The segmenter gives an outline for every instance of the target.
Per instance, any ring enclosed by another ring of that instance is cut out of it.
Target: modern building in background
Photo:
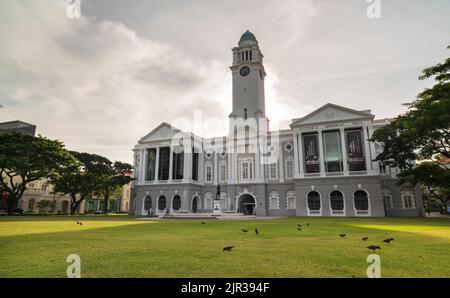
[[[374,131],[389,123],[389,119],[377,120],[370,110],[357,110],[332,104],[327,104],[303,117],[291,121],[290,128],[278,131],[268,131],[269,122],[265,110],[264,80],[266,76],[261,49],[254,35],[248,31],[241,36],[237,47],[233,48],[232,79],[232,110],[229,116],[230,136],[205,139],[163,123],[139,140],[134,149],[134,178],[132,210],[135,215],[146,215],[151,208],[158,214],[171,213],[220,213],[254,214],[261,216],[372,216],[376,217],[391,216],[418,216],[423,214],[423,204],[419,187],[397,186],[396,169],[384,167],[374,160],[381,149],[381,145],[369,141]],[[174,144],[173,140],[181,136],[192,143],[192,147],[183,147],[184,142]],[[249,118],[257,123],[256,127],[247,125]],[[252,139],[251,129],[256,130],[257,139]],[[224,144],[219,148],[212,149],[210,144]],[[222,186],[217,197],[217,185]],[[269,159],[275,156],[276,160]]]
[[[12,121],[4,122],[0,123],[0,133],[3,132],[12,131],[21,132],[27,134],[33,135],[34,136],[36,131],[36,127],[35,125],[24,122],[23,121],[15,120],[16,121]]]
[[[52,192],[53,186],[49,183],[48,179],[40,179],[35,181],[28,183],[27,188],[22,197],[14,208],[21,208],[25,212],[31,212],[35,213],[44,212],[54,212],[62,214],[70,214],[70,196]],[[128,213],[130,201],[130,184],[127,184],[118,191],[117,195],[112,198],[110,202],[110,212]],[[29,134],[34,136],[36,132],[36,126],[22,121],[12,121],[0,123],[0,133],[4,132],[13,131]],[[80,205],[79,210],[79,214],[92,213],[103,209],[104,199],[93,196],[93,198],[85,200]]]

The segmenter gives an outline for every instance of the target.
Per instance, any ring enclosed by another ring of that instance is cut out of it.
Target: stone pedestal
[[[219,200],[214,200],[213,203],[213,213],[216,214],[221,214],[222,212],[222,202]]]

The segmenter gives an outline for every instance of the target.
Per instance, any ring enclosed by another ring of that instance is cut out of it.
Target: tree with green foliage
[[[72,167],[63,169],[51,177],[51,182],[54,186],[54,192],[68,195],[71,197],[70,210],[71,216],[77,213],[82,202],[87,198],[92,195],[93,192],[97,190],[99,185],[102,181],[102,177],[107,170],[111,162],[106,158],[95,154],[75,152],[74,150],[69,152],[75,157],[76,161]]]
[[[423,80],[433,78],[436,82],[434,86],[421,92],[412,103],[407,104],[407,113],[399,116],[388,125],[374,132],[372,141],[383,143],[383,151],[377,156],[376,160],[381,161],[386,165],[400,169],[399,183],[409,183],[413,185],[420,183],[430,196],[440,202],[447,213],[450,199],[450,69],[450,57],[443,62],[425,69],[419,79]]]
[[[27,184],[33,181],[48,177],[57,171],[68,167],[74,162],[73,158],[65,148],[62,142],[55,140],[51,140],[41,136],[36,137],[31,135],[15,132],[0,133],[0,171],[1,175],[0,184],[0,190],[7,193],[7,206],[8,214],[11,214],[13,209],[21,198],[27,188]]]
[[[129,175],[132,170],[132,166],[129,164],[117,161],[113,163],[110,162],[109,166],[104,168],[104,172],[100,178],[100,181],[98,185],[97,190],[102,196],[104,200],[103,210],[105,214],[109,212],[108,205],[111,195],[118,192],[119,189],[124,185],[128,184],[131,180],[131,176]]]

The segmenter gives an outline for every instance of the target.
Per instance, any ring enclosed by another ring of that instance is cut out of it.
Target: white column
[[[345,176],[348,176],[349,174],[348,164],[347,145],[345,139],[345,131],[343,127],[340,128],[341,146],[343,162],[343,172]]]
[[[158,181],[159,177],[159,170],[158,172],[159,166],[159,154],[160,148],[158,147],[156,147],[156,155],[155,170],[154,181]]]
[[[184,158],[185,159],[187,160],[187,167],[186,178],[190,181],[192,178],[192,167],[193,157],[193,153],[192,148],[190,153],[185,153]]]
[[[215,149],[214,153],[214,157],[213,174],[213,181],[214,185],[217,185],[218,183],[218,163],[217,152]]]
[[[297,133],[296,136],[296,141],[298,144],[298,159],[299,173],[301,178],[305,177],[304,176],[304,164],[303,151],[302,138],[301,133]]]
[[[148,152],[144,149],[141,149],[139,152],[140,166],[140,171],[138,179],[141,181],[145,181],[145,177],[146,159],[146,152]]]
[[[298,133],[294,131],[293,134],[294,155],[294,177],[296,178],[300,177],[300,158],[301,160],[300,150],[298,142]]]
[[[169,177],[168,182],[171,183],[173,178],[173,149],[171,145],[170,144],[169,151],[169,155],[170,153],[169,160]]]
[[[371,159],[375,159],[377,155],[376,152],[375,143],[373,142],[369,142],[370,147],[371,151]],[[375,174],[379,174],[379,169],[378,162],[376,161],[372,161],[372,167],[373,171]],[[368,126],[369,138],[372,138],[374,132],[373,125],[370,125]]]
[[[259,137],[257,137],[257,139],[255,149],[255,178],[259,181],[261,178],[261,164],[259,142]]]
[[[280,141],[279,148],[279,159],[278,157],[279,163],[279,182],[284,182],[284,166],[283,153],[284,149],[281,142]]]
[[[323,137],[322,130],[320,130],[318,131],[319,145],[319,156],[320,172],[320,176],[326,176],[325,164],[324,160],[323,141]]]
[[[363,126],[363,138],[365,150],[365,155],[366,167],[367,173],[370,173],[372,170],[372,163],[370,153],[370,148],[368,139],[367,126]]]

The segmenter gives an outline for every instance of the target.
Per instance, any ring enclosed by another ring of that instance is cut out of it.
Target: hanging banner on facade
[[[362,130],[354,130],[352,131],[347,131],[346,133],[347,151],[349,167],[349,171],[361,171],[365,170],[365,162],[363,145],[362,138]]]
[[[305,167],[306,173],[315,173],[320,172],[319,163],[319,156],[318,143],[317,134],[313,134],[309,135],[303,135],[304,152],[305,162]]]

